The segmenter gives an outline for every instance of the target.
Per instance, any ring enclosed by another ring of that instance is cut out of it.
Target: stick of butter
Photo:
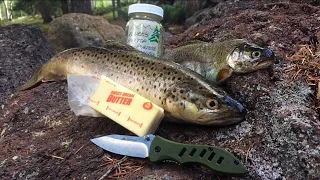
[[[123,86],[102,75],[100,83],[98,87],[91,97],[89,97],[89,104],[92,108],[111,119],[135,134],[139,136],[144,136],[148,134],[152,134],[155,132],[164,116],[164,110],[160,107],[153,103],[149,100],[137,94]]]

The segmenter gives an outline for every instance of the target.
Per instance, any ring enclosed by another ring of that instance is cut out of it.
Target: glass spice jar
[[[160,22],[163,18],[164,11],[161,7],[149,4],[134,4],[129,6],[128,13],[130,20],[127,22],[125,30],[127,42],[127,44],[131,46],[140,51],[152,56],[159,57],[163,54],[164,49],[163,44],[163,37],[164,29]]]

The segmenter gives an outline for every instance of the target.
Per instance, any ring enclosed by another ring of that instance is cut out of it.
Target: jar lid
[[[157,15],[163,18],[163,15],[164,11],[161,7],[154,5],[148,4],[144,4],[140,3],[138,4],[134,4],[130,5],[128,10],[128,14],[139,12],[145,13],[149,13]]]

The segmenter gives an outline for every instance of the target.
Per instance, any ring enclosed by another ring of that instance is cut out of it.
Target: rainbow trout
[[[62,80],[66,79],[68,74],[91,75],[99,76],[104,75],[116,82],[128,88],[151,101],[164,109],[165,111],[166,120],[182,123],[189,123],[203,125],[215,125],[220,126],[233,124],[242,121],[245,113],[243,107],[240,103],[233,99],[224,91],[210,82],[200,75],[178,64],[149,56],[125,46],[120,46],[112,44],[109,48],[96,48],[92,47],[82,48],[77,48],[66,50],[56,55],[48,62],[38,69],[30,80],[22,86],[20,90],[26,90],[36,85],[41,82]]]
[[[234,73],[247,73],[266,68],[273,64],[274,58],[274,54],[270,49],[262,48],[254,44],[250,43],[243,39],[235,39],[214,43],[210,43],[198,41],[185,45],[176,48],[168,52],[161,58],[178,63],[202,75],[207,79],[213,83],[218,84],[223,82]]]

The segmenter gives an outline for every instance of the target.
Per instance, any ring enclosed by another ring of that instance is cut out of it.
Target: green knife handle
[[[235,157],[230,153],[220,148],[214,146],[198,145],[183,144],[174,142],[160,137],[156,135],[151,145],[149,157],[151,162],[159,163],[160,162],[172,161],[176,162],[180,164],[187,164],[196,163],[205,166],[218,173],[224,174],[237,175],[241,175],[247,172],[243,164]]]

